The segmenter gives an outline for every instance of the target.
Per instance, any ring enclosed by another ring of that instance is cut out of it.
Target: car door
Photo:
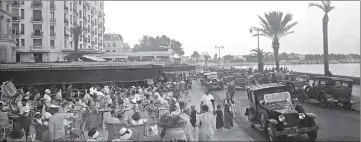
[[[254,101],[254,98],[253,98],[250,90],[247,90],[247,98],[248,96],[249,104],[250,108],[249,108],[252,115],[255,115],[256,113],[256,109]]]

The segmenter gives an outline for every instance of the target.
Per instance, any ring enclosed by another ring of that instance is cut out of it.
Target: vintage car
[[[234,71],[225,71],[223,76],[222,77],[223,82],[228,82],[232,81],[233,78],[235,73]]]
[[[248,72],[240,72],[240,73],[235,75],[234,78],[235,86],[236,84],[236,89],[243,88],[244,88],[249,85],[250,85],[250,76]]]
[[[322,76],[317,76],[316,78],[315,76],[311,82],[311,85],[307,85],[304,89],[304,95],[305,99],[315,99],[319,101],[321,106],[324,107],[328,106],[330,104],[337,104],[342,103],[343,107],[349,109],[352,107],[351,98],[352,98],[352,94],[353,80],[345,78],[334,77]]]
[[[287,137],[295,136],[303,134],[307,134],[310,140],[314,141],[317,137],[318,126],[315,121],[316,115],[312,113],[306,113],[302,105],[296,104],[293,102],[298,100],[296,99],[291,99],[287,86],[277,83],[266,84],[252,85],[247,88],[247,92],[249,103],[249,107],[246,108],[245,114],[248,118],[249,123],[250,127],[258,129],[267,133],[270,140],[273,141],[277,141]]]
[[[293,98],[298,98],[302,103],[305,99],[303,94],[304,89],[303,88],[308,85],[310,80],[309,81],[309,76],[305,75],[291,74],[285,74],[283,78],[283,80],[281,80],[282,84],[283,84],[290,87],[292,91],[289,92],[293,95],[290,96]]]
[[[206,82],[206,86],[207,90],[222,89],[224,88],[224,84],[223,81],[217,78],[213,78],[208,82]]]
[[[208,73],[204,73],[201,79],[200,78],[201,85],[205,86],[207,83],[208,82],[212,79],[214,78],[218,78],[218,73],[216,72],[206,72]]]

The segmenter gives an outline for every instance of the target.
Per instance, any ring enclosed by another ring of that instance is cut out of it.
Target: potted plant
[[[183,130],[183,127],[186,125],[187,121],[181,117],[180,117],[179,113],[173,112],[169,113],[167,113],[161,116],[158,122],[158,126],[161,128],[161,132],[160,134],[164,141],[182,140],[186,140],[186,136]]]

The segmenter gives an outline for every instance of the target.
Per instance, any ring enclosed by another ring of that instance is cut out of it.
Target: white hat
[[[118,139],[123,140],[129,140],[129,139],[132,135],[132,130],[125,128],[123,128],[119,130],[120,138]]]
[[[52,104],[51,103],[50,108],[59,108],[59,106]]]
[[[30,92],[27,92],[24,94],[29,95],[30,95]]]
[[[47,94],[51,93],[52,92],[48,89],[46,89],[45,92]]]

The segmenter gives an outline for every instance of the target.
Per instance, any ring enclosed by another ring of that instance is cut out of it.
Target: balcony
[[[30,20],[34,23],[42,23],[43,21],[43,17],[32,17],[32,20]]]
[[[55,4],[50,4],[50,9],[51,11],[55,11]]]
[[[12,33],[15,37],[19,37],[21,34],[19,30],[15,29],[14,30],[13,28]]]
[[[20,1],[13,1],[12,6],[15,7],[20,7]]]
[[[15,37],[14,35],[8,34],[0,34],[0,42],[11,42],[15,43],[16,42]]]
[[[39,32],[35,31],[33,32],[32,33],[32,37],[35,38],[43,38],[43,32]]]
[[[12,16],[12,22],[15,23],[19,23],[21,19],[21,17],[19,16]]]
[[[42,1],[33,1],[31,4],[32,9],[33,8],[42,9],[43,8],[43,4]]]
[[[45,50],[44,46],[40,46],[32,45],[34,46],[30,46],[30,51],[37,52],[37,51],[40,52],[44,52],[46,49]]]
[[[64,5],[64,11],[67,12],[68,12],[69,8],[68,7]]]
[[[50,24],[55,24],[56,23],[56,19],[50,18],[49,22],[50,20]]]

